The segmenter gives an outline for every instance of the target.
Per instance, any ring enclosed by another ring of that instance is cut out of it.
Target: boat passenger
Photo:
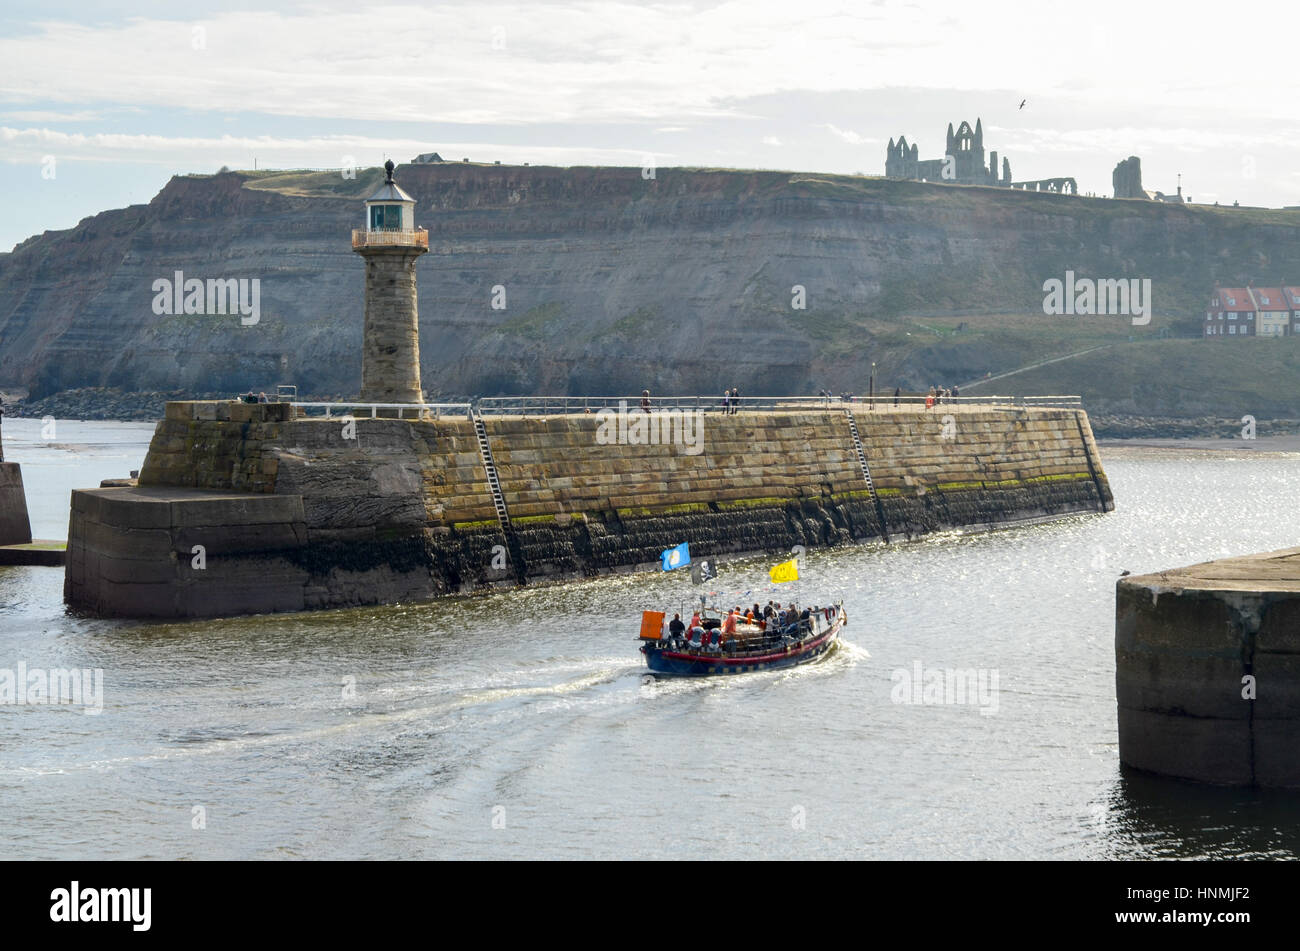
[[[679,640],[684,632],[686,627],[682,621],[679,613],[675,613],[672,620],[669,625],[670,638],[674,640]]]

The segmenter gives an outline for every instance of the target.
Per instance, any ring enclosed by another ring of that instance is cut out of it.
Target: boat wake
[[[441,701],[385,710],[367,710],[360,706],[349,719],[319,727],[268,732],[264,730],[241,732],[239,726],[195,727],[161,734],[167,745],[150,751],[93,760],[35,767],[0,762],[0,775],[23,779],[86,770],[104,770],[156,762],[226,754],[234,755],[261,748],[302,745],[318,745],[344,735],[369,730],[409,729],[413,725],[438,723],[450,717],[478,708],[487,708],[518,700],[544,700],[582,694],[625,679],[634,684],[642,671],[634,664],[612,667],[603,664],[599,668],[556,683],[476,687],[442,695]]]
[[[626,704],[652,698],[695,695],[699,691],[736,689],[759,684],[776,684],[799,678],[837,673],[870,657],[865,649],[841,640],[819,662],[785,669],[751,672],[725,678],[657,678],[640,663],[618,663],[619,657],[600,657],[550,670],[549,674],[576,673],[550,682],[518,683],[482,683],[473,686],[400,689],[391,694],[383,690],[370,693],[371,698],[382,696],[387,709],[367,709],[363,703],[353,709],[328,711],[341,718],[335,722],[306,728],[289,727],[283,730],[243,729],[237,724],[191,727],[159,734],[162,745],[148,751],[33,767],[26,764],[0,762],[0,775],[20,780],[79,771],[109,770],[164,761],[238,754],[261,749],[332,744],[348,734],[403,732],[423,727],[442,730],[451,719],[480,711],[486,720],[512,719],[528,713],[547,715],[555,708],[547,701],[557,701],[565,708],[572,708],[572,702]],[[295,711],[319,716],[327,711],[304,704]],[[549,672],[544,668],[532,672],[544,676]],[[443,691],[430,697],[427,689]]]

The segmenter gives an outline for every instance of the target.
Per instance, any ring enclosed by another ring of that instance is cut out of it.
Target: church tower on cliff
[[[393,182],[394,162],[385,162],[386,180],[366,202],[366,229],[353,231],[353,250],[365,259],[365,310],[360,401],[380,403],[423,403],[420,375],[416,262],[428,249],[428,231],[414,228],[414,200]]]

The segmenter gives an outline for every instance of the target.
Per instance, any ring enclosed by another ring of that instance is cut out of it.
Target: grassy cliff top
[[[643,180],[640,167],[515,165],[453,162],[398,166],[397,178],[456,175],[466,172],[505,172],[525,179],[530,176],[626,177],[649,184],[658,180],[689,178],[718,181],[723,191],[732,191],[721,182],[728,178],[747,183],[747,190],[844,200],[878,200],[886,198],[912,205],[958,210],[1001,204],[1010,207],[1094,216],[1172,215],[1211,216],[1214,220],[1244,225],[1300,225],[1300,208],[1284,209],[1197,204],[1181,205],[1150,201],[1031,192],[1004,188],[895,180],[873,175],[855,175],[792,170],[766,170],[681,166],[656,168],[656,180]],[[339,170],[240,170],[233,173],[244,179],[244,187],[297,197],[366,198],[384,179],[383,168],[358,168],[354,178],[344,178]]]

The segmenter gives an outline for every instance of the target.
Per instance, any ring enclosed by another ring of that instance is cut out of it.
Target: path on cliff
[[[967,383],[959,384],[959,389],[964,391],[978,385],[1013,376],[1017,374],[1052,364],[1062,362],[1083,355],[1111,348],[1119,344],[1105,344],[1077,351],[1050,359],[1039,361],[1008,371],[978,379]]]

